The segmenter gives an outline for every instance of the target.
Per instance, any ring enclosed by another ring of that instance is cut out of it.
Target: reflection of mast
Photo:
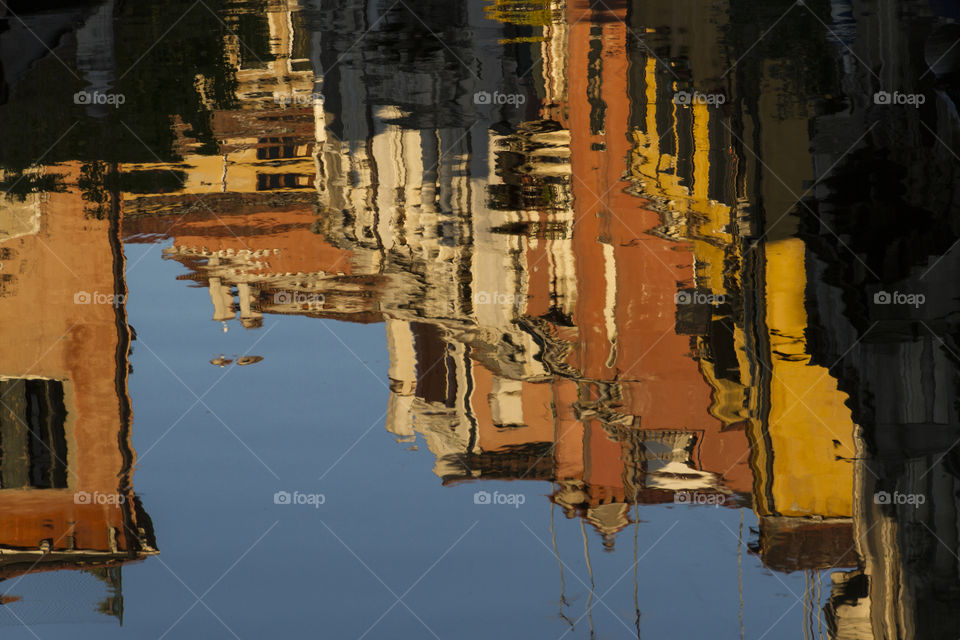
[[[639,526],[640,522],[639,513],[639,505],[636,492],[633,497],[634,511],[634,530],[633,563],[634,598],[635,610],[635,625],[638,640],[641,638],[640,626],[641,612],[639,605],[639,557],[638,553],[639,541]]]
[[[564,612],[563,608],[569,605],[565,596],[565,589],[564,566],[559,554],[557,542],[554,515],[556,504],[551,500],[550,513],[550,524],[554,554],[558,561],[560,573],[560,583],[559,614],[562,619],[570,625],[570,630],[574,629],[574,623]]]
[[[823,638],[822,618],[820,610],[820,604],[822,596],[822,587],[820,571],[812,569],[803,571],[804,579],[804,589],[802,599],[803,614],[802,619],[802,630],[804,639]]]
[[[745,636],[745,630],[743,618],[744,608],[743,573],[742,559],[743,553],[743,539],[744,509],[740,509],[740,521],[738,531],[737,562],[738,592],[739,601],[738,612],[738,619],[740,631],[740,638],[743,640]]]
[[[587,613],[590,629],[590,638],[595,637],[594,623],[592,613],[592,609],[595,592],[595,583],[593,570],[589,552],[589,546],[585,528],[584,520],[582,517],[579,522],[584,548],[584,556],[590,580],[590,591],[587,603]]]

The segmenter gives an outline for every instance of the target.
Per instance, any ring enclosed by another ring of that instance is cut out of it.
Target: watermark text
[[[474,493],[474,504],[481,505],[511,505],[518,509],[525,502],[526,498],[524,494],[515,493],[513,494],[502,493],[498,491],[490,492],[483,490]]]
[[[85,91],[79,91],[73,95],[74,104],[81,105],[109,105],[118,108],[126,102],[125,94],[119,93],[114,94],[110,93],[103,93],[95,90],[91,92]]]
[[[322,505],[326,502],[325,494],[316,493],[306,493],[298,491],[288,492],[283,490],[275,492],[273,499],[275,505],[308,505],[318,509]]]

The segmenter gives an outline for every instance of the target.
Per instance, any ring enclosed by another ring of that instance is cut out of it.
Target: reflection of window
[[[310,181],[311,177],[303,174],[257,174],[257,190],[260,191],[272,189],[297,188],[305,188],[310,186]]]
[[[243,46],[239,47],[243,59],[241,67],[246,69],[267,67],[266,62],[275,59],[270,46],[270,30],[267,15],[259,13],[240,13],[234,17],[235,23],[235,32],[238,39]]]
[[[309,155],[306,145],[298,145],[296,139],[292,137],[267,137],[258,139],[257,156],[258,160],[281,159],[304,157],[308,157]]]
[[[449,351],[448,344],[443,338],[441,330],[435,325],[424,323],[411,323],[411,329],[414,335],[417,358],[417,378],[416,395],[428,402],[442,403],[449,408],[456,406],[457,390],[456,363]]]
[[[67,488],[65,423],[66,417],[63,385],[61,381],[13,379],[0,381],[0,488]]]

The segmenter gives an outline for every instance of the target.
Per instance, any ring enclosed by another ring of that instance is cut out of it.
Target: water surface
[[[929,0],[806,2],[343,2],[292,0],[169,2],[99,1],[3,4],[0,22],[0,324],[0,624],[10,638],[255,638],[278,634],[341,638],[954,638],[960,635],[958,560],[958,227],[960,16],[951,4]]]

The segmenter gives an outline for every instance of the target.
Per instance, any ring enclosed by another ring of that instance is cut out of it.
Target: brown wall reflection
[[[130,442],[131,415],[127,387],[129,336],[124,307],[123,260],[116,220],[97,220],[84,215],[85,203],[76,192],[30,195],[22,202],[11,201],[4,207],[0,244],[3,265],[0,323],[12,338],[5,341],[0,358],[0,551],[0,581],[28,573],[58,569],[77,569],[94,572],[113,585],[117,592],[103,605],[104,612],[123,617],[117,566],[155,552],[152,526],[133,491],[131,475],[135,455]],[[79,166],[75,164],[56,167],[68,179],[76,180]]]

